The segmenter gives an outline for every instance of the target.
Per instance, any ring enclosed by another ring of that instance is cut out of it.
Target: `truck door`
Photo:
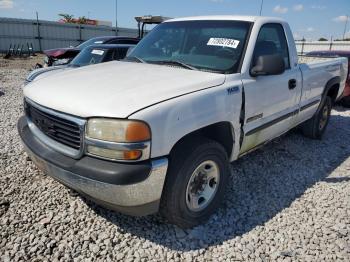
[[[301,91],[301,76],[297,65],[291,65],[291,59],[288,48],[288,44],[284,28],[281,24],[275,23],[270,23],[262,26],[258,35],[251,64],[253,66],[258,56],[266,55],[278,54],[282,56],[285,62],[285,72],[280,75],[272,75],[252,77],[249,72],[242,75],[242,79],[245,93],[245,113],[243,130],[244,137],[240,153],[244,153],[257,146],[280,135],[290,129],[293,123],[293,116],[298,113],[298,107]]]

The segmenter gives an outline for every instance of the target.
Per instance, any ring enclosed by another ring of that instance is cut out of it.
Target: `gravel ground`
[[[16,131],[16,122],[22,111],[22,94],[20,86],[33,60],[4,62],[0,59],[0,261],[7,261],[144,261],[339,261],[350,261],[350,143],[350,112],[340,107],[333,110],[331,121],[323,141],[314,141],[302,137],[298,131],[293,131],[257,151],[241,159],[232,165],[232,184],[223,208],[206,224],[186,231],[161,222],[159,217],[134,218],[118,214],[101,208],[86,200],[39,171],[28,158],[21,145]]]

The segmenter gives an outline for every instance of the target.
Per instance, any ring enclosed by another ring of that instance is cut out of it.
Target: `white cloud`
[[[304,10],[304,6],[301,4],[297,4],[299,5],[294,5],[293,8],[294,11],[303,11]]]
[[[275,6],[273,10],[275,13],[284,14],[288,12],[288,8],[287,7],[283,7],[279,5]]]
[[[312,5],[311,7],[312,9],[316,9],[321,10],[326,9],[326,6],[320,5]]]
[[[0,0],[0,9],[12,9],[14,6],[13,0]]]
[[[343,22],[350,21],[350,18],[349,17],[345,15],[340,15],[342,16],[339,16],[335,18],[333,18],[333,21],[338,22]]]
[[[312,27],[309,27],[305,30],[308,32],[312,32],[316,30]]]

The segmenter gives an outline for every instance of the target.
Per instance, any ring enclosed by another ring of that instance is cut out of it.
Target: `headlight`
[[[112,142],[138,142],[150,140],[151,136],[149,128],[145,123],[137,121],[122,120],[104,119],[100,119],[96,118],[88,121],[87,130],[87,136],[91,138]]]
[[[151,136],[151,131],[147,124],[141,121],[121,120],[98,118],[88,120],[86,131],[87,152],[94,155],[114,160],[143,160],[149,158],[149,151]]]

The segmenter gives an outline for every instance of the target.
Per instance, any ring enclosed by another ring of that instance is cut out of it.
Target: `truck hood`
[[[128,62],[111,62],[65,71],[40,79],[29,84],[24,89],[24,96],[41,105],[58,111],[85,118],[90,117],[105,117],[126,118],[134,112],[154,104],[179,96],[203,89],[220,85],[225,82],[225,75],[221,74],[197,71],[161,65],[147,64]]]
[[[60,71],[65,69],[68,68],[67,65],[62,65],[60,66],[55,66],[47,67],[36,69],[30,72],[26,79],[27,82],[30,82],[50,75],[54,73],[60,72]]]

